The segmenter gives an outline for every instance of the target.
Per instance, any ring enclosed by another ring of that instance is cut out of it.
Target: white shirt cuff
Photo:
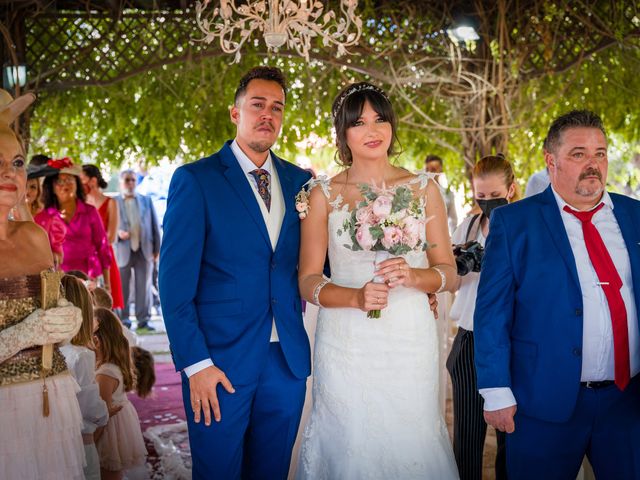
[[[195,374],[208,367],[214,365],[211,359],[205,359],[187,367],[183,370],[188,378]]]
[[[509,407],[517,404],[513,393],[509,387],[500,387],[496,388],[489,388],[479,389],[479,393],[484,397],[484,411],[494,411]]]

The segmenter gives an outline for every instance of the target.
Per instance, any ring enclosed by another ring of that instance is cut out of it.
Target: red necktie
[[[608,302],[612,325],[614,347],[615,383],[620,390],[624,390],[629,383],[630,375],[630,359],[627,320],[627,313],[621,293],[622,281],[603,241],[598,231],[591,221],[593,215],[603,207],[605,203],[601,203],[597,207],[589,211],[576,211],[565,205],[564,210],[576,216],[582,223],[582,228],[587,251]]]

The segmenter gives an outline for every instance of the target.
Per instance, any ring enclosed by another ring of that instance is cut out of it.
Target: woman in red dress
[[[119,221],[117,205],[115,201],[103,193],[102,189],[107,188],[107,183],[103,178],[101,172],[97,166],[88,164],[82,166],[82,173],[81,178],[88,204],[93,205],[98,211],[102,220],[110,245],[112,260],[110,268],[110,289],[113,300],[113,309],[123,309],[124,305],[120,273],[117,264],[112,246],[113,242],[115,242],[117,229]]]

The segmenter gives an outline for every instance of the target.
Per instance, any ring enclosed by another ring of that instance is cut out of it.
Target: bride
[[[358,83],[347,87],[337,96],[332,108],[339,158],[345,170],[330,180],[322,179],[312,182],[302,224],[299,275],[300,290],[305,299],[320,306],[315,344],[312,412],[303,436],[297,477],[304,479],[449,479],[458,477],[451,446],[438,401],[439,368],[436,326],[426,294],[447,290],[455,283],[456,272],[447,225],[447,217],[442,197],[435,182],[389,164],[396,138],[396,118],[387,95],[379,88],[368,83]],[[425,199],[425,217],[432,219],[420,234],[431,247],[424,252],[413,252],[383,261],[374,266],[375,251],[351,251],[349,234],[343,231],[342,225],[362,198],[361,184],[409,187],[415,198]],[[331,282],[322,276],[327,250],[331,268]],[[380,318],[367,318],[367,311],[381,310]],[[373,283],[373,276],[380,276],[385,283]]]

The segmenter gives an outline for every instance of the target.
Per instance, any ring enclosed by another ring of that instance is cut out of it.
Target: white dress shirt
[[[283,197],[277,172],[273,166],[273,162],[270,153],[261,168],[269,173],[270,182],[271,206],[268,211],[258,189],[257,180],[250,172],[258,168],[241,149],[235,139],[230,146],[233,153],[245,175],[260,207],[270,238],[272,249],[276,246],[285,210]],[[205,368],[213,365],[212,359],[205,359],[201,361],[189,366],[184,369],[185,374],[189,377]],[[274,319],[272,321],[271,342],[278,342],[279,340]]]
[[[553,190],[574,257],[582,294],[583,308],[583,340],[581,381],[591,381],[614,380],[614,356],[612,326],[610,312],[607,300],[587,251],[582,229],[582,222],[572,214],[563,210],[565,205],[577,211]],[[623,282],[620,292],[626,308],[629,343],[631,378],[640,371],[640,342],[630,262],[626,246],[613,211],[614,206],[608,193],[604,192],[601,202],[605,204],[602,209],[594,214],[592,221],[599,233]],[[485,410],[491,411],[514,405],[516,401],[510,388],[479,389],[485,400]]]

